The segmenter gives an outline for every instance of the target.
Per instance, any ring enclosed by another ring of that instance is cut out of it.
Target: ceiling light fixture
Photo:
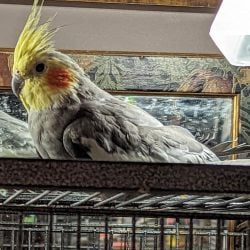
[[[250,0],[223,0],[213,22],[209,33],[214,42],[219,49],[229,62],[230,64],[238,66],[250,66]]]

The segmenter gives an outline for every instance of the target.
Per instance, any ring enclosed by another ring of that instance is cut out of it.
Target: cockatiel
[[[218,161],[216,155],[203,145],[194,139],[190,132],[181,127],[173,126],[164,126],[156,119],[138,107],[124,102],[101,89],[91,82],[82,69],[72,58],[55,50],[52,38],[56,30],[48,29],[52,19],[43,24],[39,24],[42,5],[38,6],[39,1],[35,0],[30,14],[18,40],[14,53],[12,88],[14,93],[19,97],[28,113],[28,122],[30,132],[37,150],[42,158],[64,159],[81,158],[88,158],[94,160],[117,161],[133,161],[190,163],[204,163]]]

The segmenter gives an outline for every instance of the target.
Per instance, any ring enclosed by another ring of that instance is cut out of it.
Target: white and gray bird
[[[181,127],[173,126],[165,126],[155,118],[138,107],[122,101],[96,86],[86,75],[82,68],[69,56],[55,50],[52,38],[55,30],[49,30],[50,21],[39,25],[41,10],[36,0],[15,48],[12,85],[13,92],[19,97],[28,113],[28,119],[29,129],[36,148],[42,158],[51,158],[56,159],[89,158],[93,160],[124,161],[164,162],[181,163],[205,163],[219,161],[218,157],[204,145],[197,141],[190,132]]]

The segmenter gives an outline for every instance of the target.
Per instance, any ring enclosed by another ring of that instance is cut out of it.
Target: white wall
[[[130,51],[178,53],[219,53],[209,36],[208,32],[215,14],[203,13],[163,12],[157,11],[145,11],[110,9],[78,8],[60,7],[44,7],[43,17],[49,17],[57,13],[54,23],[55,26],[68,25],[60,30],[56,36],[56,47],[60,49],[64,49],[118,51]],[[30,6],[0,4],[0,47],[13,48],[26,19]]]

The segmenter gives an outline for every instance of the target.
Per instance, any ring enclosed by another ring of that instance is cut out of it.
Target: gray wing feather
[[[203,163],[219,160],[210,150],[200,143],[196,141],[190,132],[183,128],[175,126],[163,126],[159,127],[139,126],[129,119],[124,119],[124,114],[115,110],[108,109],[104,106],[98,109],[92,110],[85,105],[78,114],[79,118],[67,126],[64,132],[63,140],[65,148],[70,155],[77,156],[80,147],[86,151],[93,160],[113,160],[161,162],[179,162]]]
[[[154,158],[163,158],[161,159],[168,162],[187,163],[204,163],[211,162],[219,160],[214,153],[205,146],[197,141],[189,131],[181,127],[175,126],[163,126],[165,127],[152,129],[148,128],[143,132],[143,136],[151,137],[145,142],[152,145],[151,151],[154,151]]]

